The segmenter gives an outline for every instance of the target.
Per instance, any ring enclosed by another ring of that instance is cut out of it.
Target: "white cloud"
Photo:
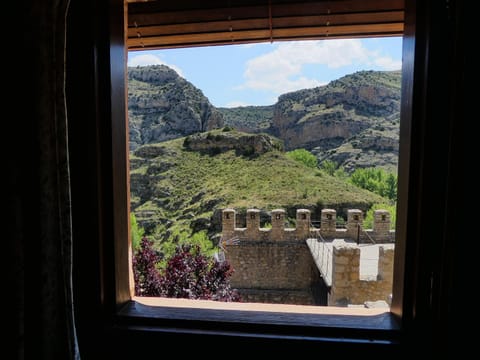
[[[232,101],[228,103],[223,107],[229,108],[240,107],[246,106],[249,106],[249,104],[245,102],[239,101]]]
[[[402,64],[401,60],[395,60],[389,57],[379,57],[374,60],[375,65],[376,65],[385,70],[400,70],[402,66]]]
[[[179,75],[183,77],[183,71],[179,67],[175,65],[169,64],[162,60],[159,56],[152,54],[140,54],[142,55],[129,56],[128,61],[128,66],[131,67],[143,66],[154,65],[165,65],[171,68],[176,71]]]
[[[323,85],[327,82],[305,77],[302,73],[305,65],[323,65],[331,69],[354,65],[360,65],[365,68],[375,66],[383,70],[400,69],[402,63],[386,56],[381,56],[380,52],[368,50],[359,39],[348,39],[346,40],[333,40],[290,42],[279,44],[273,51],[249,60],[246,65],[246,69],[244,73],[245,83],[237,88],[246,89],[254,89],[270,91],[279,94],[300,89]]]

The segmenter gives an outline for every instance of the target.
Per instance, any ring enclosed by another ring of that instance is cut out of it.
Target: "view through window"
[[[128,52],[128,101],[130,164],[131,221],[136,295],[231,301],[340,306],[389,306],[392,289],[399,137],[401,78],[401,37],[287,42]]]

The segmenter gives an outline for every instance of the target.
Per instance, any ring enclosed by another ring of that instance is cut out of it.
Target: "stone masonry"
[[[310,214],[308,210],[297,210],[297,225],[295,229],[285,228],[285,211],[281,209],[272,210],[271,228],[260,228],[260,211],[256,209],[248,209],[246,215],[246,228],[236,228],[236,213],[234,209],[224,209],[223,214],[223,226],[222,239],[226,241],[230,239],[236,239],[236,245],[226,246],[226,257],[235,270],[231,280],[232,287],[238,289],[244,301],[259,302],[303,304],[319,304],[320,300],[316,298],[315,290],[316,284],[320,279],[320,274],[313,260],[305,241],[309,237],[310,219]]]
[[[313,228],[311,224],[310,211],[306,209],[298,209],[296,215],[296,228],[285,228],[285,211],[281,209],[271,210],[271,228],[260,228],[260,209],[248,209],[246,213],[246,227],[236,227],[236,211],[232,209],[224,209],[222,213],[222,241],[224,245],[226,259],[230,262],[235,271],[231,279],[232,286],[238,289],[244,301],[259,302],[346,306],[352,304],[362,304],[367,301],[388,300],[392,290],[394,242],[394,232],[390,230],[390,214],[384,210],[377,210],[374,215],[373,229],[363,229],[363,215],[360,209],[352,209],[348,211],[346,228],[336,228],[336,211],[332,209],[323,209],[321,215],[320,228]],[[375,265],[375,276],[366,278],[361,276],[361,248],[367,245],[378,246],[378,260]]]
[[[345,306],[351,304],[363,304],[368,301],[376,301],[381,300],[389,303],[389,296],[392,292],[393,262],[394,249],[393,244],[385,244],[378,247],[378,272],[375,279],[360,279],[360,253],[361,249],[356,243],[348,243],[342,240],[333,245],[332,262],[332,274],[330,292],[328,298],[328,305],[337,306]]]

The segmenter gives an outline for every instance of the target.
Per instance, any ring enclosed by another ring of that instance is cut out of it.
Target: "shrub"
[[[177,247],[175,255],[168,262],[165,271],[161,278],[162,296],[177,298],[204,299],[222,301],[239,301],[239,296],[236,290],[232,289],[229,282],[229,278],[233,273],[233,269],[227,261],[219,262],[214,259],[201,254],[199,246],[182,245]]]
[[[161,282],[159,273],[156,267],[157,263],[161,260],[159,255],[153,248],[153,241],[149,241],[147,237],[143,237],[140,243],[140,247],[136,252],[133,258],[133,267],[135,287],[135,294],[138,296],[160,296],[161,292]]]
[[[303,164],[307,167],[312,168],[317,168],[318,164],[318,161],[315,155],[305,149],[295,149],[295,150],[287,152],[286,155],[290,158]]]
[[[336,171],[338,167],[338,163],[334,161],[330,160],[323,160],[321,164],[321,169],[326,173],[331,176],[334,176],[335,172]]]
[[[234,271],[228,261],[219,262],[212,256],[202,255],[200,245],[183,244],[176,247],[175,253],[167,262],[165,269],[160,272],[157,267],[161,260],[159,255],[153,248],[153,242],[144,237],[141,242],[139,250],[135,253],[133,264],[135,287],[135,295],[140,296],[161,296],[173,298],[203,299],[221,301],[241,301],[237,290],[231,288],[229,279]]]
[[[131,213],[130,214],[130,219],[132,243],[132,247],[134,251],[138,249],[140,245],[141,240],[144,236],[145,230],[141,227],[139,227],[136,218],[135,214],[133,212]]]

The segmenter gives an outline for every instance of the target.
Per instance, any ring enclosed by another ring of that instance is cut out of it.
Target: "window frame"
[[[149,309],[144,306],[136,306],[131,302],[136,302],[133,291],[131,267],[126,265],[131,263],[131,251],[125,249],[125,234],[130,231],[125,225],[126,210],[114,214],[115,228],[120,229],[115,240],[116,257],[115,261],[116,271],[116,303],[123,309],[118,313],[122,322],[129,322],[128,318],[149,319],[153,314],[157,319],[157,323],[161,323],[162,318],[170,318],[162,307],[162,301],[157,302],[158,309],[153,308]],[[114,158],[114,178],[119,182],[113,188],[117,190],[114,199],[119,201],[115,208],[129,207],[128,199],[118,196],[121,193],[129,193],[128,182],[123,176],[129,170],[124,168],[123,164],[128,164],[128,152],[127,158],[123,158],[124,149],[128,149],[128,138],[117,129],[126,129],[128,135],[128,119],[123,121],[124,111],[120,112],[126,105],[112,107],[112,117],[118,125],[112,129],[116,130],[113,134],[114,144],[112,154],[123,154]],[[405,228],[405,220],[407,204],[408,183],[404,180],[408,178],[410,141],[411,115],[405,108],[406,101],[402,100],[402,112],[400,124],[400,134],[401,134],[398,178],[402,180],[399,186],[399,211],[397,228]],[[403,276],[396,275],[394,279],[393,299],[390,317],[387,327],[382,329],[375,318],[352,321],[356,316],[355,310],[351,309],[344,313],[353,315],[348,326],[366,330],[378,326],[378,329],[391,330],[393,339],[397,337],[395,333],[399,328],[397,323],[401,317],[403,286],[399,286],[403,281]],[[409,73],[402,69],[402,99],[409,96],[412,90],[403,88],[410,84],[409,75],[413,69],[413,49],[410,49],[411,43],[407,40],[403,50],[405,66]],[[399,255],[403,254],[406,240],[406,232],[397,229],[396,239],[395,268],[394,273],[398,274],[403,273],[403,260]],[[112,86],[113,91],[112,98],[119,96],[126,90],[126,59],[123,57],[125,85],[120,83],[120,66],[111,69],[117,71],[111,78],[119,83]],[[344,319],[338,319],[334,316],[320,316],[326,327],[345,327]],[[197,310],[193,304],[191,310],[183,309],[181,317],[196,319]],[[264,323],[269,318],[268,314],[255,312],[254,322]],[[119,53],[111,52],[111,63],[118,61],[121,57]],[[286,315],[285,325],[292,322],[291,316]],[[131,249],[131,240],[128,236],[128,249]],[[128,9],[126,10],[125,23],[127,24]],[[227,313],[222,312],[222,316],[229,318]],[[371,333],[365,337],[371,339]]]
[[[332,316],[330,321],[320,326],[277,324],[259,321],[253,322],[222,321],[221,327],[216,320],[195,319],[186,315],[168,317],[152,310],[144,313],[134,312],[135,304],[132,300],[132,286],[130,266],[131,250],[129,233],[128,178],[128,131],[126,101],[126,90],[125,3],[121,0],[111,0],[105,5],[99,5],[100,9],[93,8],[101,14],[108,14],[108,24],[98,25],[97,31],[102,34],[94,45],[99,58],[93,66],[96,70],[94,86],[98,91],[95,103],[97,108],[94,118],[96,130],[95,141],[96,154],[91,155],[97,162],[98,209],[97,220],[99,243],[99,265],[90,275],[98,289],[100,309],[97,313],[114,338],[122,338],[122,334],[148,333],[177,334],[204,334],[229,336],[236,339],[246,338],[253,339],[306,339],[322,343],[333,343],[393,345],[402,343],[406,330],[410,335],[412,324],[431,294],[424,286],[425,274],[419,274],[420,270],[429,269],[430,264],[423,266],[422,261],[432,262],[431,255],[426,254],[420,245],[421,235],[425,233],[421,220],[426,203],[434,197],[425,190],[423,166],[425,155],[432,142],[425,138],[426,130],[424,91],[427,83],[428,57],[428,38],[426,28],[417,28],[417,3],[412,0],[406,0],[405,29],[403,39],[402,100],[397,217],[397,238],[395,255],[393,300],[390,313],[392,322],[399,324],[390,328],[373,328],[342,324],[338,316]],[[80,296],[81,309],[90,301]],[[107,80],[98,74],[110,74]],[[419,13],[424,19],[426,13]]]

